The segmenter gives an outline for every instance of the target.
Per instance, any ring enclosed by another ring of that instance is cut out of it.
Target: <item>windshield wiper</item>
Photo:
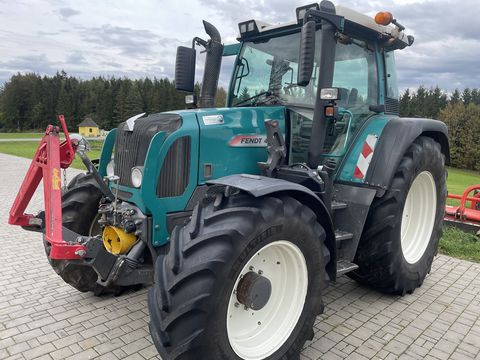
[[[269,97],[270,96],[274,94],[270,91],[264,91],[255,95],[243,100],[236,104],[235,103],[235,107],[241,106],[244,105],[257,105],[258,103],[258,101],[252,102],[248,104],[244,104],[252,100],[257,99],[263,96]]]

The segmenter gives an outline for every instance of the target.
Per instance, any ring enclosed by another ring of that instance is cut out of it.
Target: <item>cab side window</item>
[[[360,105],[365,105],[376,104],[377,100],[377,94],[376,87],[377,83],[376,76],[376,66],[374,52],[355,44],[344,45],[339,43],[336,49],[336,55],[334,71],[333,86],[340,88],[340,99],[338,103],[339,106],[347,108]]]
[[[396,69],[395,63],[394,52],[390,51],[385,53],[385,59],[386,81],[386,94],[387,98],[392,99],[399,100],[399,94],[397,82]]]

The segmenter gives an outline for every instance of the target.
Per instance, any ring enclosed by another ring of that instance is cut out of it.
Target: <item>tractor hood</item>
[[[265,121],[270,119],[279,121],[281,130],[285,131],[285,106],[266,106],[262,107],[212,108],[168,112],[139,117],[131,130],[127,122],[121,124],[109,133],[102,150],[99,171],[102,176],[107,175],[106,167],[113,157],[115,173],[119,178],[118,182],[110,182],[113,193],[117,193],[120,199],[133,204],[146,215],[152,215],[153,227],[152,241],[156,245],[164,244],[171,230],[166,217],[168,213],[183,212],[198,200],[198,192],[207,181],[230,175],[244,173],[259,174],[257,163],[267,160]],[[132,168],[138,168],[142,173],[141,185],[137,187],[132,186]]]
[[[264,124],[265,120],[278,120],[281,130],[285,131],[285,106],[266,106],[260,107],[213,108],[180,111],[176,113],[183,118],[184,123],[194,121],[198,124],[199,132],[199,155],[198,184],[203,184],[209,180],[233,174],[243,173],[258,174],[257,162],[266,160],[267,156],[266,147],[266,133]]]

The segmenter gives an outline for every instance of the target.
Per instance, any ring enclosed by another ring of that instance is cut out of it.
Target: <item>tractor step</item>
[[[337,230],[335,232],[335,238],[337,243],[342,242],[340,241],[348,240],[353,238],[354,234],[345,231]]]
[[[346,260],[341,259],[337,261],[337,277],[354,270],[358,269],[359,266],[353,263]]]
[[[332,201],[331,207],[333,212],[334,211],[335,211],[347,208],[348,206],[348,204],[336,201]]]

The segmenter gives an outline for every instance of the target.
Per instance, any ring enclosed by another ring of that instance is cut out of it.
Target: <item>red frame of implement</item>
[[[460,206],[453,206],[447,205],[446,210],[445,219],[458,222],[469,222],[473,225],[480,227],[480,210],[477,209],[477,204],[480,204],[480,192],[473,195],[472,197],[468,195],[476,190],[480,190],[480,184],[466,188],[462,195],[448,194],[448,198],[460,200]],[[470,205],[471,206],[467,207],[467,201],[470,201]]]
[[[78,143],[71,141],[63,114],[59,116],[59,120],[66,139],[60,143],[59,136],[60,130],[58,126],[48,125],[13,204],[9,216],[9,224],[30,227],[36,225],[39,220],[33,215],[24,213],[41,180],[43,179],[45,215],[44,223],[45,239],[51,244],[50,259],[81,259],[86,250],[82,244],[70,244],[63,240],[61,197],[61,169],[67,169],[75,158],[75,153]]]

